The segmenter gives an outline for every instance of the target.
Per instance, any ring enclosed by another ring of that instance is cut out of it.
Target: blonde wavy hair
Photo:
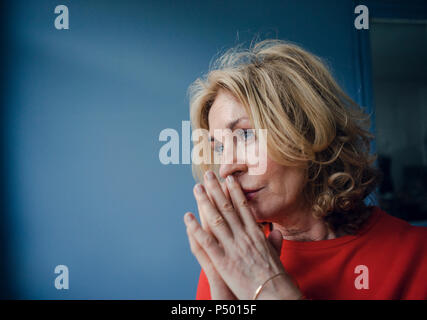
[[[244,107],[255,129],[268,129],[267,146],[268,156],[280,165],[306,167],[305,198],[312,208],[313,214],[318,218],[322,218],[334,231],[353,235],[370,214],[364,200],[375,188],[378,182],[379,172],[373,165],[375,158],[370,152],[370,143],[374,136],[369,131],[369,117],[338,85],[321,59],[297,46],[280,40],[265,40],[252,45],[247,49],[238,46],[227,51],[215,61],[207,75],[196,80],[189,88],[190,100],[190,116],[193,130],[201,128],[209,130],[208,113],[220,89],[225,89],[235,96]],[[208,164],[193,165],[193,174],[198,181],[207,169],[219,169]]]

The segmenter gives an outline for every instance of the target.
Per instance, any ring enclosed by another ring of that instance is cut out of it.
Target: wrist
[[[296,284],[289,275],[285,274],[281,274],[266,282],[259,293],[257,297],[258,300],[297,300],[304,299],[304,296]]]

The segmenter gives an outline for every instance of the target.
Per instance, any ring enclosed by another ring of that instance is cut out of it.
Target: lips
[[[248,201],[249,200],[250,200],[257,196],[258,192],[263,188],[255,189],[245,189],[243,188],[242,190],[245,195]]]

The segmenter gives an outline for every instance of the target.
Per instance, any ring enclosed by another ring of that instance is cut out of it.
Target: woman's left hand
[[[239,184],[233,176],[227,177],[227,188],[229,192],[230,200],[224,193],[213,171],[208,171],[205,175],[205,183],[208,193],[201,184],[195,186],[195,195],[200,215],[209,228],[210,232],[202,228],[192,213],[186,213],[184,218],[191,243],[198,245],[192,245],[192,251],[203,268],[205,263],[211,263],[235,296],[239,299],[253,299],[256,291],[260,285],[265,284],[258,297],[260,299],[300,299],[302,294],[292,278],[284,268],[275,249],[259,227],[252,214],[246,198]],[[268,281],[266,281],[277,274],[282,274]],[[279,235],[281,242],[283,236]],[[281,233],[277,231],[273,233]]]

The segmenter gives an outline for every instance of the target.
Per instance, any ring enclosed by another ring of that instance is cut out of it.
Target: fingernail
[[[190,222],[191,222],[193,218],[191,214],[189,213],[187,213],[184,217],[185,222],[189,223]]]
[[[226,179],[229,184],[233,183],[234,181],[234,177],[232,175],[228,175]]]
[[[211,171],[210,170],[206,172],[206,176],[208,180],[213,180],[215,178],[215,174]]]
[[[200,194],[204,193],[203,192],[203,188],[201,184],[199,183],[197,183],[195,188],[197,193]]]

